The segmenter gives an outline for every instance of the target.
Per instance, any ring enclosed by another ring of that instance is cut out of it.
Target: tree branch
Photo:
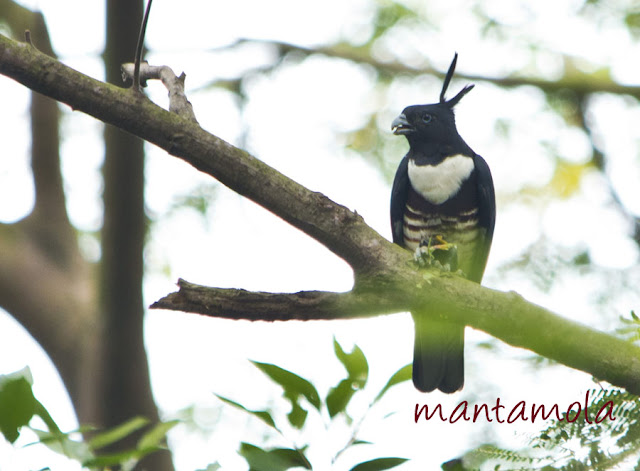
[[[31,214],[19,223],[23,228],[37,243],[36,247],[62,267],[69,267],[78,262],[79,254],[75,240],[75,233],[68,219],[60,164],[59,143],[59,111],[57,102],[37,93],[32,93],[30,114],[31,122],[31,166],[35,192],[35,203]],[[8,26],[14,34],[19,35],[28,30],[28,38],[50,57],[55,58],[49,35],[43,15],[28,9],[11,1],[0,1],[0,8]]]
[[[140,94],[97,81],[50,58],[26,44],[18,43],[0,35],[0,72],[31,88],[88,114],[106,123],[114,125],[157,145],[173,155],[186,161],[199,170],[213,176],[225,185],[269,210],[317,240],[349,263],[356,272],[375,271],[393,259],[397,262],[406,258],[402,250],[382,237],[364,223],[360,216],[344,207],[333,202],[320,193],[310,191],[247,153],[210,134],[195,124],[157,106]]]
[[[559,316],[544,308],[527,301],[515,292],[505,293],[489,289],[455,276],[438,276],[430,272],[410,270],[406,281],[387,288],[356,289],[346,293],[335,293],[314,291],[285,294],[279,294],[230,289],[210,288],[179,280],[179,290],[154,303],[151,307],[196,313],[218,318],[268,321],[349,319],[420,310],[445,316],[455,321],[483,331],[513,346],[529,349],[541,355],[624,388],[635,394],[640,394],[640,348],[628,342]]]
[[[583,95],[577,95],[576,99],[577,109],[576,114],[580,126],[588,138],[591,148],[591,161],[601,173],[614,204],[617,208],[633,227],[633,232],[632,237],[635,243],[640,247],[640,218],[631,212],[624,204],[607,170],[607,162],[606,155],[596,142],[592,126],[587,117],[587,108],[586,97]]]
[[[455,76],[459,79],[475,82],[481,81],[495,84],[502,87],[533,86],[547,92],[552,92],[569,89],[581,94],[591,94],[601,92],[619,94],[627,94],[640,99],[640,86],[624,85],[617,83],[610,78],[600,77],[595,81],[593,74],[584,73],[572,67],[560,80],[547,80],[535,77],[513,76],[496,77],[475,75],[457,71]],[[433,75],[444,78],[445,72],[430,67],[412,67],[396,60],[388,61],[377,60],[371,56],[371,50],[367,47],[354,47],[345,43],[339,43],[323,47],[306,47],[279,41],[242,38],[224,48],[230,48],[247,43],[262,44],[269,45],[277,48],[281,55],[293,52],[306,55],[320,54],[329,57],[341,59],[371,66],[379,72],[391,76],[404,75]],[[570,57],[565,58],[571,62]]]
[[[60,166],[59,143],[59,107],[57,102],[34,91],[31,95],[31,167],[35,190],[35,203],[32,211],[27,217],[13,224],[0,224],[0,305],[16,319],[46,351],[62,377],[77,414],[84,422],[93,421],[86,412],[92,408],[98,386],[95,379],[97,369],[95,364],[97,340],[95,294],[92,284],[91,267],[82,257],[77,246],[76,233],[67,216],[63,181]],[[32,11],[12,1],[0,0],[0,10],[6,25],[17,37],[29,29],[28,40],[42,49],[47,56],[55,57],[43,15]]]
[[[359,317],[403,311],[436,313],[487,332],[515,346],[524,347],[569,366],[591,373],[598,378],[640,394],[640,347],[560,317],[541,307],[528,302],[515,293],[503,293],[485,288],[461,278],[417,269],[410,261],[410,253],[386,240],[365,224],[361,217],[318,193],[312,192],[244,152],[213,136],[191,122],[159,108],[140,95],[93,80],[39,53],[29,46],[16,43],[0,35],[0,72],[26,85],[106,122],[120,127],[161,147],[266,208],[317,240],[348,262],[355,271],[356,284],[350,293],[300,293],[288,295],[204,288],[181,281],[180,291],[159,301],[153,307],[187,310],[220,317],[272,320],[279,319],[318,319]]]
[[[187,98],[184,89],[186,75],[183,72],[178,78],[169,66],[151,66],[146,62],[139,64],[138,78],[144,87],[147,80],[160,80],[167,89],[169,93],[170,104],[169,105],[169,111],[177,114],[197,124],[197,120],[191,104]],[[135,64],[131,63],[126,63],[122,65],[123,78],[134,80]]]
[[[362,296],[353,291],[342,293],[315,291],[306,291],[295,293],[279,293],[253,292],[237,289],[212,288],[191,283],[181,279],[177,282],[180,290],[170,294],[150,306],[155,309],[165,309],[202,314],[208,316],[238,320],[265,321],[279,321],[298,320],[302,321],[346,319],[370,317],[378,313],[389,313],[401,311],[393,298],[384,295],[376,296],[372,292]]]

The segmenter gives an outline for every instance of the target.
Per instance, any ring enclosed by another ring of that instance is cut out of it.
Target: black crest
[[[446,75],[440,95],[440,103],[446,105],[450,108],[453,108],[461,99],[465,95],[474,88],[474,84],[466,85],[456,96],[449,100],[445,100],[445,94],[452,78],[454,73],[457,61],[458,54],[456,52]]]

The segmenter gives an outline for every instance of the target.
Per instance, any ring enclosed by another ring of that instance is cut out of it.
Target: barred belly
[[[427,243],[429,237],[440,236],[447,242],[457,245],[458,253],[458,265],[465,273],[469,268],[469,264],[473,262],[473,257],[483,229],[478,226],[478,208],[463,211],[456,215],[433,213],[427,214],[408,206],[405,208],[403,228],[405,247],[411,250],[415,250],[423,243]]]

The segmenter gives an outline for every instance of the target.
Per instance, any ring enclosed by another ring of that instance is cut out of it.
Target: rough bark
[[[119,90],[78,73],[24,45],[0,37],[0,72],[90,115],[120,127],[157,145],[268,209],[323,244],[350,264],[355,274],[355,287],[350,293],[300,293],[289,296],[198,287],[182,282],[180,292],[160,301],[156,306],[202,313],[222,317],[260,319],[266,320],[296,318],[295,305],[300,311],[317,313],[314,318],[332,319],[419,309],[442,314],[490,333],[513,345],[526,348],[639,394],[640,390],[640,348],[616,338],[562,318],[511,293],[503,293],[487,289],[460,278],[417,269],[410,262],[411,254],[386,240],[365,224],[361,217],[318,193],[311,192],[253,157],[208,133],[195,124],[157,107],[137,92]]]
[[[640,349],[632,344],[578,323],[563,318],[542,307],[529,302],[514,292],[506,293],[486,288],[452,275],[409,269],[386,287],[374,284],[364,289],[356,289],[346,293],[319,292],[275,293],[249,292],[242,290],[204,287],[180,280],[178,292],[172,293],[153,304],[152,308],[168,309],[196,313],[219,318],[270,321],[303,320],[329,320],[366,317],[419,310],[446,316],[458,322],[486,332],[513,346],[525,348],[563,364],[590,373],[595,377],[625,388],[636,394],[640,394]]]

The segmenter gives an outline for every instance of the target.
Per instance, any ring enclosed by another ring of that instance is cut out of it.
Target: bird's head
[[[445,94],[454,72],[457,60],[457,53],[456,53],[444,80],[439,102],[434,104],[408,106],[392,123],[393,134],[406,136],[411,146],[423,143],[433,145],[446,144],[460,138],[456,128],[453,108],[475,85],[466,85],[455,97],[445,101]]]

